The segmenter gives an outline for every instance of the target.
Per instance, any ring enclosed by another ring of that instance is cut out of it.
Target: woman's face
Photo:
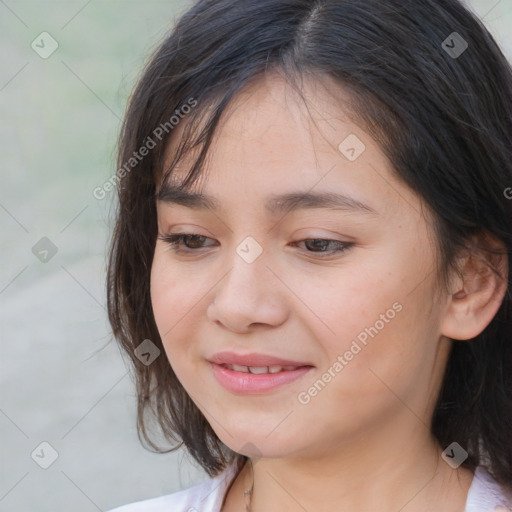
[[[156,323],[170,364],[189,395],[208,420],[218,437],[232,449],[250,456],[299,457],[339,449],[361,436],[369,441],[426,429],[447,360],[449,345],[442,333],[442,320],[448,302],[436,298],[434,239],[417,196],[392,175],[389,161],[363,128],[353,123],[323,87],[306,87],[309,111],[282,80],[275,76],[256,82],[234,101],[211,150],[205,175],[192,189],[214,200],[219,209],[179,202],[168,194],[157,202],[159,234],[189,233],[199,236],[182,239],[176,253],[168,242],[157,239],[151,276],[151,297]],[[210,363],[219,352],[231,352],[241,357],[258,354],[287,360],[289,368],[308,365],[304,368],[282,370],[279,364],[253,357],[251,373],[242,364],[230,369]],[[194,155],[180,164],[173,176],[177,183],[186,175]],[[290,193],[296,196],[293,202],[275,200]],[[167,149],[170,156],[176,141]],[[175,140],[183,127],[178,125]]]

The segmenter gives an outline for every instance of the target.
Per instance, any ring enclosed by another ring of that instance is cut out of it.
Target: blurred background
[[[0,0],[0,144],[1,152],[0,219],[1,245],[0,288],[0,341],[4,356],[0,359],[0,512],[104,511],[123,504],[177,491],[208,478],[183,451],[160,455],[145,450],[137,439],[134,387],[125,364],[110,334],[105,307],[105,272],[108,242],[113,223],[115,196],[112,191],[99,198],[92,193],[115,173],[115,146],[126,101],[146,59],[190,3],[179,0],[81,0],[77,1],[27,0]],[[475,0],[466,3],[479,15],[512,61],[512,0]]]

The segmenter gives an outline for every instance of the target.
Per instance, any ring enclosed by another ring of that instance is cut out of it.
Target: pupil
[[[187,246],[191,246],[190,241],[192,238],[192,248],[195,248],[201,245],[201,239],[204,238],[203,236],[199,235],[190,235],[188,238]]]
[[[314,239],[310,241],[309,241],[313,247],[313,248],[320,249],[325,249],[326,243],[328,243],[328,241],[326,240],[318,239]]]

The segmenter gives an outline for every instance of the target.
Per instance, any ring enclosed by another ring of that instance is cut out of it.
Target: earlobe
[[[467,340],[475,338],[489,325],[500,308],[507,289],[508,279],[508,263],[506,249],[503,243],[493,238],[493,246],[489,247],[490,237],[486,237],[487,248],[492,250],[492,254],[480,249],[464,258],[462,266],[462,275],[457,278],[452,294],[448,299],[447,307],[441,325],[441,332],[444,336],[456,340]]]

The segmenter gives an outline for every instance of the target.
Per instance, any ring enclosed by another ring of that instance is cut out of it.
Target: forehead
[[[175,187],[182,183],[199,154],[201,146],[196,147],[185,154],[173,168],[166,181],[166,187],[159,186],[160,199],[185,205],[203,206],[213,211],[216,202],[196,196],[199,192],[211,191],[206,195],[219,197],[225,202],[226,196],[247,194],[253,199],[264,200],[266,210],[279,210],[281,205],[289,206],[296,202],[299,195],[309,191],[310,195],[302,200],[302,205],[317,203],[325,207],[337,207],[344,201],[345,210],[373,212],[396,206],[397,190],[402,197],[412,194],[399,183],[393,175],[390,163],[379,146],[354,120],[350,106],[350,95],[332,82],[304,82],[302,96],[285,80],[275,74],[256,81],[238,94],[227,107],[216,130],[198,179],[186,191],[197,193],[195,198],[176,195]],[[176,128],[166,150],[165,158],[166,166],[170,166],[182,137],[187,135],[187,121],[186,117]],[[205,110],[205,116],[199,119],[199,128],[203,127],[210,112]],[[347,149],[354,149],[352,153],[345,154]],[[409,198],[410,205],[415,198]]]
[[[255,79],[236,93],[222,113],[212,138],[212,143],[208,151],[210,156],[220,144],[232,140],[243,143],[245,147],[249,144],[264,146],[266,150],[270,150],[268,137],[262,137],[262,131],[272,130],[278,134],[275,144],[287,145],[292,139],[303,138],[309,139],[314,125],[332,130],[331,118],[350,120],[354,118],[352,96],[330,77],[326,76],[316,81],[309,79],[301,79],[300,86],[277,71],[272,71]],[[203,102],[199,97],[199,106],[193,111],[194,116],[187,116],[174,128],[164,151],[163,169],[169,169],[180,145],[186,138],[189,143],[197,138],[215,112],[215,106],[221,100],[220,96]],[[169,178],[175,184],[181,182],[201,151],[202,143],[183,153]]]

